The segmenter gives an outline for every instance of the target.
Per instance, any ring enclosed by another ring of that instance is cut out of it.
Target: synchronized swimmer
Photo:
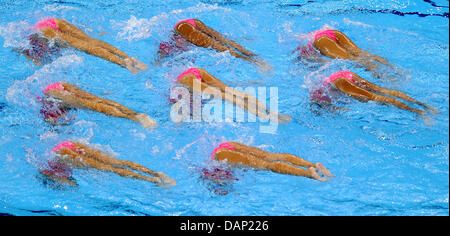
[[[426,111],[417,109],[409,106],[393,97],[397,97],[411,103],[417,104],[427,109],[432,113],[439,113],[438,110],[424,103],[418,101],[399,91],[387,89],[365,80],[355,73],[348,71],[341,71],[333,74],[324,81],[323,82],[323,86],[312,93],[312,101],[315,103],[324,104],[330,104],[331,100],[327,95],[325,89],[330,88],[335,88],[341,92],[346,94],[362,102],[373,101],[393,105],[401,109],[413,112],[425,117]]]
[[[377,62],[392,67],[388,60],[377,55],[372,54],[361,49],[348,37],[340,31],[331,29],[322,29],[309,33],[309,42],[305,45],[300,45],[296,51],[300,51],[300,58],[308,60],[319,60],[317,53],[317,51],[322,55],[326,56],[333,59],[340,59],[356,61],[359,65],[372,72],[377,77],[381,77],[377,71],[379,67],[375,62]]]
[[[133,162],[120,160],[112,157],[105,153],[77,142],[66,141],[58,145],[51,150],[56,154],[55,160],[49,162],[47,168],[41,170],[39,172],[51,180],[66,185],[76,186],[77,185],[72,176],[72,169],[88,169],[90,168],[114,173],[123,177],[133,178],[150,182],[155,183],[161,187],[165,187],[175,186],[176,182],[165,174],[161,172],[156,172]],[[153,177],[150,177],[131,171],[133,170],[151,175]]]
[[[272,112],[267,109],[263,104],[254,97],[248,94],[239,91],[232,88],[228,86],[218,79],[206,71],[202,69],[196,68],[192,68],[187,70],[178,77],[177,82],[187,86],[191,89],[194,89],[195,87],[200,88],[202,92],[206,92],[210,94],[215,95],[232,103],[238,107],[250,112],[257,116],[262,118],[266,120],[270,120],[271,116],[275,115],[278,122],[282,123],[286,123],[290,122],[292,118],[288,116]]]
[[[189,19],[187,20],[183,20],[177,23],[170,41],[161,43],[158,54],[162,58],[166,57],[175,52],[180,51],[184,51],[188,45],[188,42],[199,47],[214,49],[219,52],[228,52],[235,57],[243,59],[247,61],[255,63],[261,66],[266,70],[270,70],[271,68],[254,54],[235,41],[230,40],[226,38],[220,33],[209,27],[201,21],[197,19]]]
[[[122,51],[107,43],[89,36],[81,30],[64,20],[54,18],[50,18],[39,22],[32,29],[37,32],[29,36],[30,45],[32,46],[32,49],[22,50],[15,50],[25,55],[29,60],[33,61],[37,66],[48,61],[46,54],[54,54],[60,51],[61,48],[71,47],[82,51],[86,53],[106,60],[128,69],[132,73],[136,74],[148,68],[148,66],[134,58],[129,56]]]
[[[128,119],[140,123],[145,128],[155,128],[159,125],[147,115],[142,113],[138,113],[116,102],[98,97],[80,89],[76,86],[63,82],[57,82],[46,87],[43,92],[46,96],[42,99],[43,103],[43,108],[41,112],[49,123],[56,125],[59,124],[59,120],[64,117],[67,112],[71,109],[87,109],[105,114],[110,116]]]
[[[229,164],[240,167],[248,167],[260,170],[269,170],[277,173],[289,175],[300,176],[309,178],[324,182],[335,176],[320,163],[314,164],[294,155],[282,153],[269,153],[257,148],[251,147],[234,142],[228,142],[220,144],[212,153],[211,158],[220,161],[225,161]],[[302,167],[307,168],[307,169],[300,168]]]

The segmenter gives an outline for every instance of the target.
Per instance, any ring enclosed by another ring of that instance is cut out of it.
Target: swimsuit
[[[197,28],[197,25],[194,19],[186,19],[188,20],[183,20],[179,22],[175,25],[175,28],[177,28],[179,24],[183,23],[187,23],[191,24],[194,28]]]
[[[349,71],[341,71],[333,74],[323,82],[325,83],[323,84],[328,85],[332,83],[336,80],[342,78],[344,78],[348,80],[353,83],[355,82],[353,78],[353,73]]]
[[[196,78],[202,82],[203,82],[203,80],[200,72],[198,68],[193,68],[189,69],[182,73],[177,79],[178,82],[182,77],[190,74],[195,76]]]
[[[224,143],[220,145],[215,149],[214,150],[211,155],[211,158],[214,159],[216,153],[221,150],[225,149],[230,150],[235,150],[235,148],[229,143]]]
[[[314,45],[315,41],[316,41],[322,37],[327,37],[331,39],[336,42],[337,42],[337,39],[335,34],[335,30],[329,29],[323,29],[321,30],[311,32],[312,37],[311,35],[309,42],[308,40],[307,46],[303,46],[303,48],[301,44],[296,50],[297,51],[301,51],[301,54],[304,55],[308,55],[312,52],[314,51]]]
[[[34,27],[33,25],[33,29],[40,30],[47,27],[48,28],[50,28],[56,31],[60,31],[60,30],[57,23],[56,24],[55,18],[49,18],[49,19],[38,22]]]
[[[51,90],[57,90],[64,91],[64,87],[61,83],[57,82],[56,83],[48,85],[49,86],[45,87],[43,93],[45,94],[49,94],[47,93]]]
[[[64,142],[58,145],[51,150],[55,152],[56,152],[64,148],[66,148],[76,152],[76,149],[73,143],[69,141],[65,141],[67,142]]]

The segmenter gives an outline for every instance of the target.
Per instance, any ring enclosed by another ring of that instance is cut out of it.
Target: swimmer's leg
[[[204,82],[208,84],[221,90],[221,91],[225,91],[228,86],[220,80],[209,73],[206,70],[202,69],[198,69]]]
[[[133,62],[130,58],[122,59],[116,55],[101,47],[91,43],[88,41],[74,37],[69,34],[55,31],[52,29],[46,28],[42,30],[43,34],[48,37],[53,38],[57,37],[61,39],[70,46],[74,48],[82,51],[86,53],[109,61],[126,68],[131,72],[136,74],[140,72],[133,66]]]
[[[146,128],[152,128],[157,126],[157,123],[150,118],[146,114],[138,113],[116,102],[110,100],[97,97],[94,95],[82,90],[77,87],[73,85],[61,82],[63,85],[65,91],[51,90],[49,94],[63,101],[68,105],[74,108],[81,108],[88,109],[102,113],[107,115],[116,117],[129,119],[138,122]]]
[[[55,19],[56,24],[57,23],[59,30],[63,33],[70,34],[74,37],[81,39],[89,39],[90,37],[83,31],[75,26],[64,20],[60,19]]]
[[[62,33],[68,34],[83,41],[86,41],[86,43],[94,44],[101,47],[122,58],[126,58],[130,57],[127,54],[111,45],[103,41],[93,38],[89,36],[84,32],[75,26],[71,24],[64,20],[59,19],[55,19]]]
[[[369,57],[380,63],[390,66],[392,66],[387,59],[384,58],[373,54],[371,54],[361,49],[351,40],[343,33],[339,31],[335,30],[335,35],[337,39],[339,44],[350,52],[356,57],[363,56]]]
[[[330,177],[334,177],[321,163],[314,164],[299,157],[291,154],[277,153],[272,153],[266,152],[258,148],[250,147],[238,143],[232,142],[228,142],[237,150],[242,153],[248,153],[252,155],[257,156],[264,158],[269,161],[283,161],[291,163],[298,166],[309,168],[314,167],[326,176]]]
[[[114,173],[119,175],[123,177],[132,178],[133,178],[150,182],[155,183],[161,186],[161,182],[160,178],[143,176],[127,169],[116,167],[99,162],[91,159],[86,159],[88,160],[84,160],[89,167],[96,169]]]
[[[178,33],[184,37],[187,40],[197,46],[205,48],[209,48],[210,47],[220,52],[228,51],[232,55],[239,58],[254,62],[250,57],[245,56],[238,53],[233,49],[227,46],[220,42],[215,40],[203,32],[198,30],[193,26],[189,23],[183,22],[178,25],[176,29]]]
[[[397,97],[402,99],[408,102],[417,104],[422,106],[428,109],[433,113],[440,113],[440,111],[431,106],[416,100],[415,99],[400,91],[387,89],[372,83],[368,81],[363,79],[357,75],[354,78],[362,87],[370,91],[372,91],[376,93],[380,93],[391,96]]]
[[[401,109],[417,113],[418,114],[424,116],[425,112],[421,110],[410,107],[405,104],[394,98],[375,94],[357,86],[352,83],[345,78],[341,78],[334,81],[335,86],[341,91],[361,101],[368,100],[374,101],[382,103],[389,104],[393,105]]]
[[[338,44],[344,48],[353,55],[355,56],[359,56],[362,52],[362,50],[349,38],[343,33],[337,30],[334,30],[336,38],[338,42]]]
[[[89,36],[81,30],[73,25],[64,20],[59,19],[55,19],[61,31],[61,32],[72,35],[73,37],[78,38],[85,41],[89,44],[98,46],[103,48],[119,57],[123,59],[127,58],[131,58],[132,61],[135,65],[135,67],[141,70],[144,70],[148,68],[148,66],[141,62],[140,62],[134,58],[130,57],[124,52],[117,48],[101,40],[96,39]]]
[[[152,176],[160,178],[162,182],[166,183],[172,186],[176,185],[176,182],[163,173],[161,172],[156,172],[149,169],[139,164],[130,161],[126,161],[120,160],[113,158],[106,154],[97,150],[89,148],[83,145],[78,143],[74,143],[75,147],[83,149],[86,156],[104,164],[109,165],[120,167],[126,167],[138,171],[152,175]]]
[[[222,34],[207,26],[202,22],[199,20],[195,20],[196,23],[199,29],[199,30],[217,40],[225,45],[228,45],[234,48],[243,54],[247,56],[252,57],[256,56],[256,55],[243,47],[243,46],[236,42],[225,38]]]
[[[271,162],[267,161],[263,158],[258,158],[252,155],[246,155],[246,154],[231,150],[224,149],[220,150],[216,153],[216,160],[221,161],[227,160],[229,163],[261,170],[269,170],[278,173],[290,175],[300,176],[315,179],[321,181],[327,181],[327,179],[321,178],[314,167],[308,169],[304,169],[297,167],[281,162]]]
[[[309,168],[313,167],[320,173],[328,177],[335,177],[323,164],[319,163],[314,164],[299,157],[291,154],[283,153],[274,153],[276,154],[271,154],[269,158],[273,160],[283,161],[291,163],[298,166]]]
[[[248,94],[241,92],[230,87],[229,87],[225,90],[225,94],[228,94],[228,96],[236,96],[236,99],[240,99],[243,103],[247,104],[247,107],[250,107],[250,104],[254,104],[257,110],[261,113],[266,113],[273,116],[276,115],[278,118],[278,122],[284,124],[288,123],[293,119],[290,116],[281,114],[277,112],[270,111],[263,103],[256,98]]]

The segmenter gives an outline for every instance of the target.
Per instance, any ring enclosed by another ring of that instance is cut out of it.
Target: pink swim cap
[[[183,76],[190,74],[194,75],[198,80],[203,81],[202,77],[201,76],[200,72],[198,68],[193,68],[189,69],[182,73],[177,79],[178,82]]]
[[[54,29],[55,31],[59,31],[59,28],[55,20],[55,18],[51,18],[46,20],[38,22],[33,28],[39,30],[46,27]]]
[[[354,83],[353,74],[352,72],[348,71],[341,71],[333,74],[323,82],[325,83],[323,84],[328,85],[332,83],[336,80],[340,78],[345,78],[349,80],[350,82]]]
[[[60,150],[61,149],[66,148],[71,150],[76,151],[76,149],[72,142],[68,141],[67,141],[65,142],[64,142],[58,145],[54,148],[53,147],[52,151],[56,152]]]
[[[64,86],[59,82],[56,82],[56,83],[49,85],[46,87],[45,86],[43,93],[45,94],[49,94],[47,93],[51,90],[58,90],[62,91],[64,90]]]
[[[194,19],[186,19],[188,20],[183,20],[179,22],[175,25],[175,28],[180,24],[184,22],[188,23],[195,27],[196,29],[197,27],[197,25]]]
[[[218,151],[222,149],[235,150],[235,148],[229,143],[224,143],[220,145],[215,149],[214,150],[211,155],[211,158],[214,159],[215,155]]]

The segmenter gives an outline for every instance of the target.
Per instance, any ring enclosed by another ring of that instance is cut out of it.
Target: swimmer
[[[60,144],[51,150],[57,155],[54,161],[49,162],[49,169],[40,170],[41,174],[54,181],[69,185],[76,186],[76,184],[72,176],[72,169],[88,169],[90,168],[114,173],[124,177],[137,179],[155,183],[161,187],[175,186],[176,182],[165,174],[161,172],[155,172],[143,166],[133,162],[120,160],[112,157],[107,154],[95,149],[76,142],[67,141]],[[137,173],[131,170],[133,170],[153,176],[150,177]]]
[[[328,97],[323,89],[334,85],[330,88],[334,88],[362,102],[373,101],[393,105],[401,109],[414,112],[425,117],[426,112],[409,106],[393,97],[399,98],[411,103],[417,104],[427,109],[432,113],[438,113],[440,112],[433,107],[418,101],[410,97],[403,92],[387,89],[376,85],[365,80],[355,73],[348,71],[341,71],[333,74],[323,82],[324,87],[317,90],[312,94],[312,101],[315,103],[331,103],[331,98]]]
[[[42,59],[43,59],[45,53],[55,51],[62,47],[71,47],[77,49],[94,56],[102,58],[123,67],[128,69],[132,73],[136,74],[147,69],[148,66],[134,58],[129,56],[122,51],[103,41],[90,37],[81,30],[64,20],[53,18],[49,18],[38,23],[32,28],[37,32],[29,37],[32,50],[23,50],[22,52],[25,56],[36,64],[39,65],[43,63]],[[54,45],[50,46],[50,40],[54,39]]]
[[[248,111],[259,117],[260,117],[266,120],[270,120],[274,116],[278,117],[278,122],[282,123],[286,123],[291,122],[292,118],[286,115],[282,115],[275,112],[270,111],[259,101],[254,97],[248,94],[241,92],[230,87],[225,84],[221,81],[210,74],[206,71],[202,69],[195,68],[191,68],[183,73],[178,77],[177,82],[187,86],[192,89],[193,89],[197,86],[204,92],[214,95],[219,96],[223,99],[236,105],[236,106]],[[251,104],[255,109],[257,110],[251,109]]]
[[[176,24],[173,35],[170,43],[166,42],[160,44],[160,48],[158,53],[160,57],[165,57],[174,52],[185,50],[188,44],[187,42],[191,43],[199,47],[208,48],[212,48],[220,52],[228,51],[231,55],[257,64],[261,66],[266,70],[270,70],[271,68],[254,54],[236,42],[225,38],[222,34],[207,26],[201,21],[197,19],[190,19],[186,20],[183,20]]]
[[[219,161],[228,161],[226,162],[237,166],[248,167],[261,170],[269,170],[277,173],[305,177],[324,182],[334,177],[330,171],[325,168],[322,164],[318,163],[314,164],[294,155],[278,153],[269,153],[257,148],[250,147],[234,142],[227,143],[223,143],[212,152],[212,159]],[[307,169],[300,168],[302,167],[307,168]]]
[[[44,110],[40,112],[44,115],[47,121],[53,124],[57,124],[57,121],[71,109],[87,109],[102,113],[110,116],[128,119],[139,123],[146,128],[155,128],[159,125],[147,115],[141,113],[137,113],[126,107],[116,102],[98,97],[82,90],[75,86],[64,82],[57,82],[46,87],[43,92],[47,96],[43,99],[48,103],[52,104],[56,103],[57,110]]]
[[[307,46],[299,46],[296,51],[300,51],[300,58],[311,60],[317,59],[316,50],[321,54],[333,59],[343,59],[356,61],[358,65],[373,73],[377,77],[381,76],[376,72],[378,69],[378,65],[373,62],[377,62],[392,67],[388,60],[379,56],[371,54],[361,49],[343,33],[337,30],[327,29],[323,29],[317,31],[311,32],[311,40],[307,44]]]

